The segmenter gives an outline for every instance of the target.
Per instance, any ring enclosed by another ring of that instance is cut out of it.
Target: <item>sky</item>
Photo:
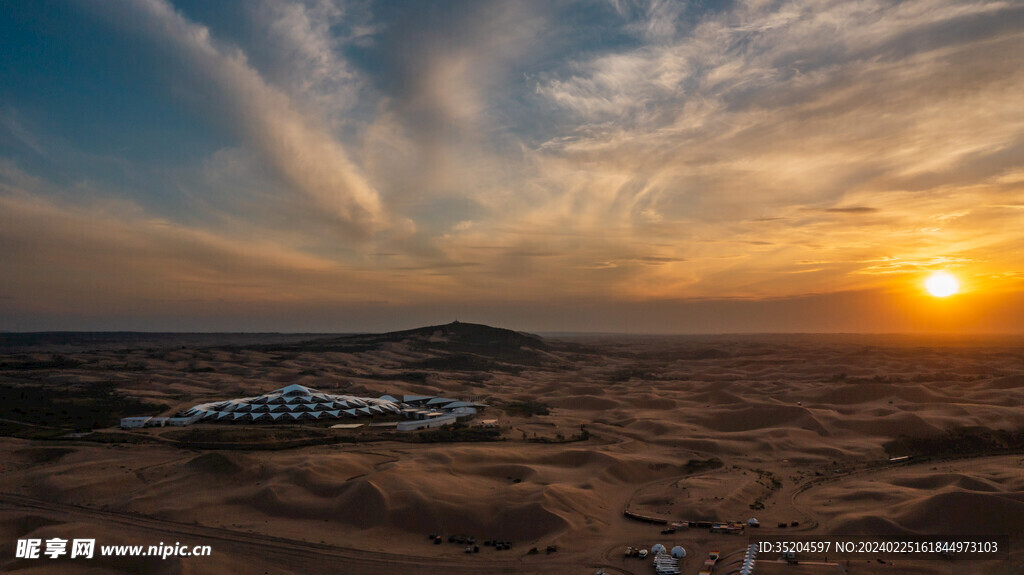
[[[902,332],[1021,333],[1024,322],[1024,7],[1022,1],[616,0],[330,1],[0,0],[0,330],[274,331],[331,332],[380,331],[460,320],[540,332],[712,333],[731,332]],[[923,279],[939,269],[956,275],[962,291],[946,299],[928,296]]]

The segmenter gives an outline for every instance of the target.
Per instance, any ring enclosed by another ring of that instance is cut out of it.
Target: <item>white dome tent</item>
[[[684,548],[680,546],[674,546],[670,552],[673,558],[681,559],[686,557],[686,552]]]

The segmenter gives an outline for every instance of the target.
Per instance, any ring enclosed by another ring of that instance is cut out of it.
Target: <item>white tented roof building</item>
[[[347,395],[329,394],[296,383],[259,396],[211,402],[197,405],[166,421],[167,425],[187,425],[194,422],[230,422],[235,423],[324,421],[394,414],[410,419],[428,420],[469,416],[486,405],[475,403],[431,396],[405,395],[401,402],[388,394],[379,398],[370,398]],[[137,424],[125,418],[121,426],[142,427],[146,422]],[[408,425],[412,428],[431,427],[444,424],[435,422],[429,425]]]
[[[203,422],[218,421],[243,422],[286,422],[340,419],[387,414],[397,414],[401,412],[400,404],[389,398],[368,398],[325,393],[296,383],[259,396],[206,403],[195,406],[184,412],[184,416]]]

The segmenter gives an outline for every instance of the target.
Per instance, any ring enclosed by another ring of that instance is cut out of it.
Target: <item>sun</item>
[[[933,296],[942,298],[950,296],[958,293],[960,286],[957,278],[948,272],[942,271],[937,271],[930,275],[925,281],[925,286],[928,292]]]

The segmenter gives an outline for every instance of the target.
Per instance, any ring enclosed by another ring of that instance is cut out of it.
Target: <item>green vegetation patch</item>
[[[397,435],[395,439],[416,443],[438,443],[461,442],[487,442],[498,441],[502,439],[500,430],[495,428],[472,427],[458,423],[452,426]]]
[[[357,433],[338,433],[334,430],[312,427],[281,427],[244,425],[221,427],[199,427],[167,431],[160,436],[164,439],[172,441],[184,447],[210,449],[274,450],[316,445],[323,445],[339,443],[361,443],[381,441],[397,441],[411,443],[485,442],[502,440],[501,430],[492,428],[470,427],[459,422],[454,426],[415,432],[397,432],[379,428],[362,429]]]
[[[0,420],[0,436],[15,437],[23,439],[56,439],[64,436],[68,433],[68,429],[58,429],[46,427],[41,427],[12,421]]]
[[[25,425],[21,426],[8,424],[0,427],[0,434],[22,437],[26,434],[37,435],[45,432],[38,430],[26,430],[20,428],[34,426],[63,430],[89,430],[117,425],[121,417],[141,415],[152,415],[170,408],[165,404],[156,405],[123,395],[117,391],[114,383],[99,383],[86,386],[45,383],[17,384],[5,383],[0,385],[0,419],[11,420]]]
[[[691,459],[685,464],[684,468],[685,472],[689,474],[721,468],[724,464],[720,459],[712,457],[708,459]]]
[[[542,402],[536,401],[518,401],[507,403],[501,406],[508,415],[515,416],[531,417],[534,415],[550,415],[550,409],[548,405]]]
[[[911,456],[922,457],[961,457],[1005,453],[1009,451],[1024,451],[1024,429],[1010,430],[995,430],[978,427],[956,427],[943,434],[920,437],[903,436],[882,445],[889,457]]]
[[[177,430],[168,431],[162,434],[164,438],[183,443],[268,443],[327,438],[334,438],[338,435],[330,430],[318,427],[276,427],[245,424],[236,426],[204,427],[193,427]]]

